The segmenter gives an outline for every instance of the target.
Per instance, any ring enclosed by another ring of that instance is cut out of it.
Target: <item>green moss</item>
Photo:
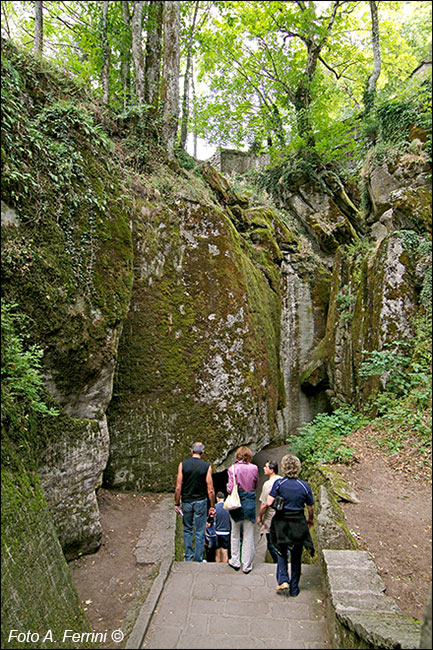
[[[53,643],[49,639],[42,641],[48,630],[52,630],[56,647],[65,648],[98,647],[94,644],[77,643],[71,646],[69,642],[63,642],[64,629],[69,629],[79,632],[90,632],[90,627],[80,606],[78,596],[72,582],[65,559],[55,533],[53,523],[36,472],[25,468],[19,451],[4,435],[2,450],[9,460],[8,467],[2,467],[2,507],[1,511],[2,583],[2,648],[36,647],[34,643],[20,643],[8,640],[10,630],[29,631],[41,635],[37,647],[44,648],[52,647]]]
[[[84,386],[95,377],[95,363],[113,358],[113,342],[107,343],[124,318],[129,302],[132,283],[132,244],[129,222],[132,201],[124,195],[119,172],[113,164],[108,140],[89,112],[76,101],[70,101],[72,88],[66,79],[60,85],[40,63],[8,46],[5,51],[4,85],[5,133],[2,184],[3,199],[18,213],[18,226],[2,226],[2,287],[4,295],[32,319],[32,339],[47,349],[46,360],[51,367],[58,389],[68,392],[72,385]],[[35,79],[44,81],[40,87],[35,86]]]
[[[108,412],[111,443],[110,461],[104,476],[108,485],[122,485],[128,489],[171,489],[179,460],[187,451],[192,438],[200,437],[206,444],[209,459],[223,458],[227,452],[228,435],[247,436],[255,414],[272,433],[275,414],[283,395],[279,364],[279,323],[280,317],[278,268],[269,259],[266,249],[253,247],[239,234],[229,216],[216,206],[193,204],[178,200],[169,210],[144,202],[138,204],[134,222],[135,258],[136,273],[130,311],[124,324],[113,396]]]
[[[339,499],[338,495],[334,489],[333,482],[335,478],[333,474],[333,481],[325,475],[319,466],[305,463],[303,465],[303,478],[308,482],[311,487],[315,501],[315,514],[316,520],[320,510],[320,498],[319,500],[321,484],[326,488],[332,510],[334,523],[341,529],[344,535],[345,543],[344,548],[351,550],[360,550],[359,544],[349,530],[343,511],[339,503]],[[316,549],[318,548],[316,531],[314,526],[311,533]],[[320,560],[316,556],[315,561]]]
[[[120,173],[106,135],[84,104],[86,97],[74,83],[56,74],[41,60],[17,51],[7,43],[2,52],[2,107],[4,111],[2,158],[2,198],[17,215],[17,225],[2,226],[2,291],[7,300],[17,304],[17,310],[27,315],[28,345],[36,342],[44,349],[47,374],[53,374],[57,387],[67,395],[78,393],[96,379],[103,366],[115,356],[119,328],[128,308],[132,282],[132,240],[129,225],[131,202],[124,194]],[[36,630],[53,629],[55,646],[65,647],[60,629],[89,630],[82,614],[37,476],[37,466],[46,461],[57,465],[65,460],[62,449],[70,447],[99,428],[95,421],[73,419],[63,413],[58,417],[37,417],[17,403],[16,418],[3,418],[4,429],[2,446],[4,515],[2,511],[4,551],[4,631],[8,622],[15,628]],[[59,405],[46,393],[43,398],[50,407]],[[37,647],[52,647],[50,642]]]

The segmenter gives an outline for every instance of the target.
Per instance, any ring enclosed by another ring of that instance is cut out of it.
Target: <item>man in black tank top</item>
[[[175,510],[183,514],[184,543],[185,551],[185,561],[193,561],[202,562],[204,550],[204,536],[207,518],[208,514],[215,515],[214,501],[215,497],[212,479],[212,470],[210,464],[201,459],[204,452],[204,445],[200,442],[194,442],[191,448],[191,457],[179,463],[175,492]],[[207,502],[209,497],[210,506],[208,511]],[[195,532],[195,543],[193,547],[194,530]],[[179,509],[182,500],[182,510]]]

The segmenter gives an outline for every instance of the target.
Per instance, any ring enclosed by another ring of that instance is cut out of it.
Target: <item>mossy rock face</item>
[[[112,163],[108,142],[91,116],[76,100],[78,89],[65,80],[59,85],[43,63],[6,46],[2,82],[4,90],[5,133],[3,153],[2,196],[6,213],[15,213],[15,220],[5,219],[8,225],[2,226],[2,292],[8,301],[17,303],[19,310],[30,317],[32,338],[45,349],[44,363],[47,383],[58,401],[75,417],[102,417],[109,400],[120,326],[128,308],[132,279],[132,243],[129,225],[131,202],[124,194],[118,171]]]
[[[414,228],[420,232],[426,231],[432,234],[432,194],[431,187],[419,186],[417,187],[411,187],[403,188],[394,193],[392,197],[393,201],[393,213],[399,216],[399,228],[403,228],[407,227]]]
[[[302,424],[311,420],[319,412],[328,410],[329,404],[325,391],[327,387],[327,378],[325,373],[317,380],[307,380],[305,373],[307,366],[310,370],[306,372],[310,376],[312,372],[310,364],[314,361],[312,355],[323,333],[327,303],[329,274],[318,261],[312,269],[307,258],[300,259],[300,254],[286,254],[281,267],[281,293],[282,307],[280,360],[285,390],[285,402],[278,415],[278,427],[281,441],[285,441],[288,435],[294,434]],[[324,365],[319,361],[317,368]]]
[[[312,465],[304,467],[305,479],[311,486],[315,501],[316,523],[311,532],[318,556],[320,560],[323,549],[344,549],[357,550],[360,546],[349,530],[344,514],[339,504],[340,497],[334,488],[338,482],[332,469],[325,466]]]
[[[110,400],[120,330],[128,308],[132,283],[132,240],[129,222],[132,209],[131,199],[126,196],[110,145],[100,126],[81,102],[84,96],[71,81],[58,79],[43,61],[20,52],[8,45],[4,50],[2,81],[4,121],[2,199],[2,296],[28,318],[26,329],[30,336],[29,343],[37,343],[44,351],[43,364],[45,384],[63,414],[51,439],[52,447],[46,449],[40,467],[43,485],[64,547],[84,552],[99,547],[101,533],[95,491],[108,455],[109,442],[104,413]],[[86,465],[86,473],[74,472],[81,462]]]
[[[337,401],[359,405],[377,387],[377,378],[368,380],[358,377],[358,371],[364,359],[363,351],[382,350],[386,344],[391,344],[396,341],[409,341],[414,337],[415,317],[419,309],[420,281],[416,273],[419,254],[416,248],[423,238],[414,231],[399,231],[384,238],[376,248],[365,252],[360,247],[359,255],[347,256],[343,248],[338,250],[334,262],[326,334],[322,342],[313,353],[309,368],[304,369],[307,374],[320,366],[320,360],[324,361],[332,390]]]
[[[348,482],[335,468],[329,465],[318,465],[317,469],[329,483],[332,490],[338,500],[354,503],[359,503],[359,500],[355,492]]]
[[[43,433],[46,441],[38,462],[38,472],[41,484],[49,506],[57,535],[67,560],[75,559],[80,555],[97,551],[101,543],[102,529],[98,504],[95,490],[102,484],[102,474],[107,462],[109,451],[109,437],[105,416],[101,421],[78,419],[64,415],[56,418],[49,418],[39,424],[46,429]]]
[[[349,243],[357,239],[357,234],[346,213],[342,210],[341,205],[345,204],[346,212],[350,212],[352,220],[356,221],[353,215],[357,214],[356,208],[349,200],[345,193],[345,201],[339,199],[339,192],[334,192],[325,184],[321,188],[317,183],[309,182],[287,186],[281,189],[282,204],[291,214],[295,216],[300,225],[306,230],[316,251],[323,253],[326,257],[332,256],[340,245]]]
[[[202,175],[205,180],[215,193],[216,199],[225,205],[229,206],[238,205],[242,207],[248,207],[248,199],[234,191],[224,176],[218,173],[214,167],[208,163],[203,163],[200,168]]]
[[[280,308],[279,297],[255,262],[252,254],[226,214],[216,207],[180,200],[170,207],[141,205],[134,223],[135,257],[135,278],[130,310],[123,329],[112,402],[107,412],[111,443],[110,457],[105,476],[106,484],[130,489],[172,490],[177,464],[189,451],[190,444],[197,438],[205,442],[207,458],[214,466],[222,469],[229,453],[240,444],[249,444],[255,451],[272,439],[276,410],[281,397],[281,380],[279,368],[279,336]]]
[[[370,223],[374,223],[387,211],[392,209],[394,213],[394,229],[403,228],[414,228],[421,230],[426,227],[431,231],[431,167],[426,152],[400,154],[395,151],[389,151],[387,160],[378,165],[372,156],[361,172],[367,183],[372,210],[368,220]]]
[[[319,348],[314,351],[315,356],[306,363],[300,375],[300,383],[302,388],[306,393],[310,392],[314,392],[321,386],[327,383],[327,375],[324,360],[322,356],[323,352],[321,348]]]
[[[2,590],[2,648],[50,648],[54,645],[60,648],[70,648],[70,641],[63,642],[63,636],[66,629],[81,633],[90,631],[90,627],[80,606],[79,599],[70,575],[37,474],[26,470],[18,458],[16,463],[2,468],[2,532],[1,536],[2,558],[1,582]],[[22,643],[14,639],[9,640],[9,632],[14,629],[20,632],[30,631],[39,635],[39,642]],[[96,647],[82,642],[74,647]],[[53,637],[46,636],[49,629]],[[2,455],[5,450],[2,443]]]

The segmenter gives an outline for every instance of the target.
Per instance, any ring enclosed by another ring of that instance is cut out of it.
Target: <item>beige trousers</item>
[[[251,521],[247,520],[240,522],[236,522],[231,519],[231,556],[230,563],[235,567],[242,567],[244,572],[249,572],[253,567],[253,562],[255,554],[254,534],[255,532],[255,523]],[[241,523],[243,526],[242,551],[241,548]]]

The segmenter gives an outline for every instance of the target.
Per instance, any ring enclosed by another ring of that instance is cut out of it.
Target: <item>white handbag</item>
[[[236,481],[235,473],[235,469],[234,464],[232,468],[233,470],[233,485],[232,492],[225,499],[223,508],[227,510],[232,510],[240,508],[241,506],[240,498],[238,492],[238,487]]]

